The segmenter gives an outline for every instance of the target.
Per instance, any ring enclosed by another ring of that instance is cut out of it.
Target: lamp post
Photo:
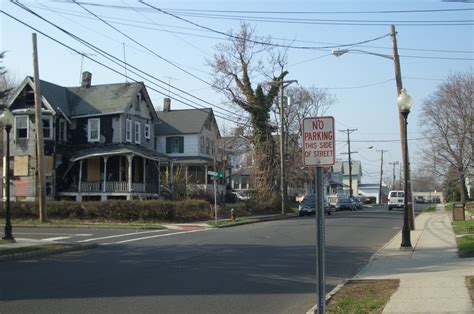
[[[397,33],[394,25],[391,25],[391,32],[393,51],[393,55],[380,54],[362,50],[356,49],[346,49],[336,50],[332,51],[332,54],[338,57],[348,52],[357,52],[365,54],[373,55],[381,57],[388,59],[393,60],[395,76],[396,85],[397,89],[397,97],[401,95],[401,92],[403,88],[400,63],[398,52],[398,49],[396,35]],[[404,140],[406,137],[406,119],[403,114],[399,110],[399,120],[402,151],[402,155],[407,151],[406,144]],[[405,161],[405,158],[403,163],[404,169],[407,169],[407,174],[408,176],[405,183],[408,185],[408,199],[411,199],[411,186],[409,176],[409,166],[408,155]],[[414,230],[414,214],[411,202],[408,205],[409,218],[408,218],[410,230]]]
[[[412,249],[411,241],[410,236],[409,217],[408,204],[408,182],[409,178],[408,155],[407,126],[407,118],[410,112],[412,104],[412,99],[407,93],[405,89],[402,89],[397,101],[400,113],[403,117],[404,121],[404,136],[403,140],[405,149],[404,149],[402,158],[405,165],[404,170],[404,204],[403,221],[402,236],[401,249]]]
[[[5,162],[5,198],[5,232],[4,237],[1,238],[4,240],[13,241],[15,240],[12,234],[12,230],[10,208],[10,167],[9,163],[10,155],[10,133],[13,123],[13,116],[11,112],[7,109],[5,109],[0,117],[0,121],[3,125],[5,129],[6,133],[6,139]]]

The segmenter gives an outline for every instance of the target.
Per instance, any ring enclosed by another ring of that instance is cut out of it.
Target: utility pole
[[[356,129],[346,129],[344,130],[340,130],[340,132],[348,133],[347,134],[347,138],[348,150],[347,155],[348,153],[349,174],[349,197],[353,197],[352,178],[352,168],[351,153],[357,153],[355,152],[351,152],[350,145],[350,134],[353,132],[358,130]]]
[[[393,166],[393,174],[392,189],[395,190],[395,181],[396,179],[395,166],[399,164],[399,162],[397,161],[393,162],[388,163]]]
[[[381,152],[381,160],[380,173],[379,190],[379,204],[382,204],[382,189],[383,171],[383,156],[384,152],[388,152],[388,150],[376,150],[380,152]]]
[[[287,195],[286,182],[286,160],[285,145],[285,126],[284,103],[284,88],[289,85],[293,83],[297,83],[297,80],[288,80],[286,81],[282,80],[275,82],[275,83],[280,85],[280,156],[281,160],[280,161],[280,182],[281,204],[281,214],[285,216],[286,208]]]
[[[406,176],[405,181],[407,185],[407,189],[408,193],[404,196],[408,199],[407,213],[410,230],[414,230],[413,211],[413,206],[411,202],[411,184],[409,166],[409,159],[407,151],[407,146],[404,140],[401,140],[402,156],[402,161],[404,169]],[[401,72],[400,61],[399,59],[397,42],[395,26],[391,24],[391,32],[393,52],[393,59],[394,63],[395,77],[397,89],[397,97],[401,95],[401,91],[403,88]],[[401,111],[399,109],[399,120],[401,139],[406,138],[406,134],[405,121],[404,117]]]
[[[39,208],[39,220],[43,222],[47,221],[46,202],[46,190],[45,173],[44,152],[43,129],[42,113],[41,111],[42,107],[41,100],[42,97],[40,87],[39,71],[37,47],[36,33],[32,33],[33,53],[33,65],[34,87],[35,111],[36,144],[37,152],[37,166],[38,186]]]

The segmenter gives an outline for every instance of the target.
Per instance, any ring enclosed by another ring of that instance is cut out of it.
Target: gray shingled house
[[[156,112],[160,122],[155,125],[155,131],[158,151],[164,152],[172,159],[174,167],[173,174],[181,176],[185,190],[181,192],[187,195],[206,194],[212,194],[214,190],[212,179],[213,177],[208,175],[208,171],[212,171],[223,172],[223,165],[218,155],[218,141],[220,137],[219,130],[212,108],[177,110],[171,110],[171,102],[169,98],[165,98],[163,107],[163,111]],[[221,194],[225,192],[225,187],[223,178],[218,178],[218,193]]]
[[[170,161],[166,155],[155,149],[155,125],[159,120],[143,83],[127,83],[96,85],[91,85],[91,73],[84,71],[80,87],[64,87],[44,81],[40,82],[42,97],[42,113],[47,197],[59,199],[90,200],[156,198],[160,196],[160,185],[166,182],[160,182],[160,167]],[[14,125],[10,135],[11,165],[13,175],[11,195],[14,200],[37,200],[37,171],[33,79],[27,76],[7,102],[7,106],[14,116]]]

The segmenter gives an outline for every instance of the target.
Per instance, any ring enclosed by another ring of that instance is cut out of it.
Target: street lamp
[[[14,241],[14,238],[12,234],[12,230],[10,208],[10,154],[10,133],[13,123],[14,118],[12,114],[8,109],[5,109],[0,117],[0,121],[3,125],[6,131],[6,137],[5,166],[6,170],[5,181],[5,234],[2,240]]]
[[[405,182],[404,187],[404,202],[403,223],[402,236],[401,249],[411,249],[412,247],[410,237],[409,217],[408,208],[408,180],[409,176],[408,157],[407,125],[407,118],[410,112],[412,104],[412,99],[407,93],[403,87],[400,94],[397,99],[397,102],[399,109],[400,114],[403,116],[404,122],[404,146],[405,148],[402,157],[405,165],[404,170],[404,178]]]

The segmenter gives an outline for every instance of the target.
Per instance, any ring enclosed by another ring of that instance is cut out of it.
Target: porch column
[[[129,191],[131,194],[132,190],[132,167],[133,155],[127,155],[128,165],[128,179]]]
[[[103,158],[104,162],[104,171],[103,186],[103,190],[104,194],[106,192],[107,174],[107,164],[108,156],[104,156]]]
[[[187,194],[188,186],[188,166],[186,163],[185,168],[185,194]]]
[[[122,182],[122,156],[119,156],[119,182]]]
[[[173,162],[171,161],[169,161],[169,188],[171,199],[175,198],[173,196],[174,191],[173,184]]]
[[[160,196],[161,189],[160,186],[161,171],[160,164],[160,159],[158,159],[158,196]]]
[[[78,187],[78,192],[81,192],[82,175],[83,160],[81,159],[79,163],[79,170]]]
[[[146,158],[142,157],[143,161],[143,180],[144,192],[147,192],[146,185]]]
[[[208,179],[208,166],[206,163],[205,168],[205,174],[204,172],[205,180],[206,189],[207,191]]]

